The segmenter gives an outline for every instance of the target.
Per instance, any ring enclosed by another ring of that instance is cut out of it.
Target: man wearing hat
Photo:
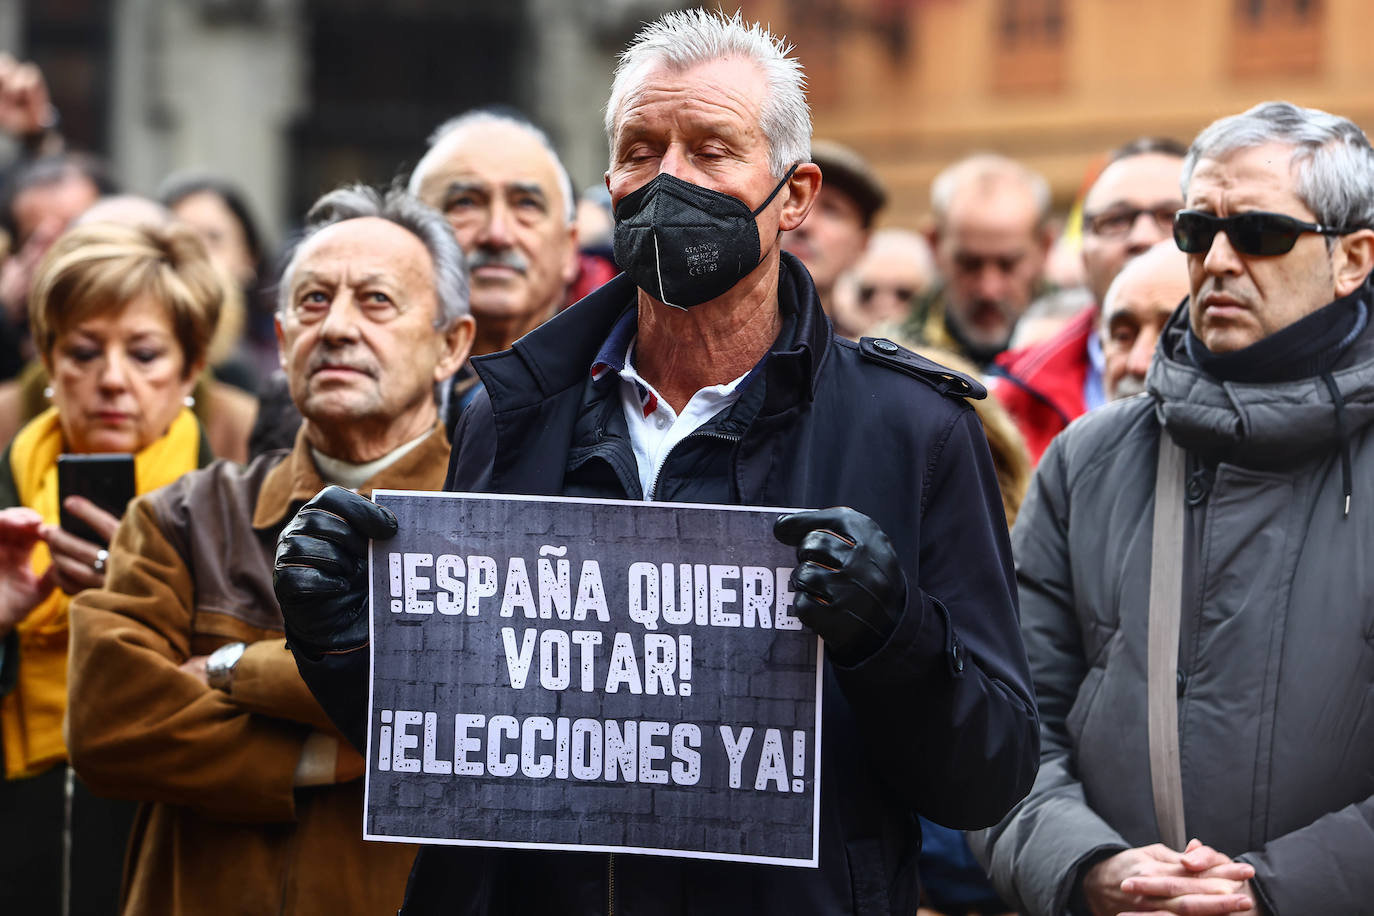
[[[819,139],[812,142],[812,161],[821,168],[823,181],[814,206],[800,226],[783,234],[783,248],[798,257],[810,273],[825,311],[833,316],[834,289],[837,279],[856,264],[865,251],[874,218],[886,201],[886,193],[867,161],[852,149],[833,141]]]

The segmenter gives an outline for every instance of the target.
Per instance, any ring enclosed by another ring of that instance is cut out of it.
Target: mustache
[[[1009,320],[1013,320],[1017,317],[1015,308],[1010,304],[996,299],[974,298],[971,303],[970,315],[975,315],[984,310],[991,311]]]
[[[1244,302],[1249,302],[1248,297],[1243,294],[1234,280],[1228,284],[1226,277],[1208,277],[1201,285],[1195,295],[1189,295],[1189,305],[1203,301],[1208,295],[1219,294],[1227,295]]]
[[[366,353],[320,347],[313,352],[307,363],[307,374],[313,374],[323,368],[343,368],[364,373],[372,377],[378,376],[378,366]]]
[[[1116,382],[1111,400],[1118,400],[1144,393],[1146,391],[1145,378],[1127,374]]]
[[[522,274],[528,273],[529,262],[519,251],[513,248],[495,250],[475,248],[465,253],[464,260],[465,265],[469,272],[485,266],[492,266],[503,267],[515,270]]]

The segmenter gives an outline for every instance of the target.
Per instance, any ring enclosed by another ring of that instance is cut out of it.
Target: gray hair
[[[621,111],[648,71],[663,65],[678,71],[715,60],[742,58],[758,66],[768,86],[759,115],[759,125],[768,142],[769,168],[774,177],[780,179],[792,165],[810,160],[812,127],[810,110],[806,100],[806,81],[801,62],[790,55],[795,48],[757,23],[745,23],[739,10],[730,18],[720,11],[692,9],[670,12],[643,28],[620,56],[605,113],[605,131],[614,155],[615,133]]]
[[[516,111],[502,108],[479,108],[458,115],[443,122],[430,135],[427,142],[427,151],[413,169],[406,189],[413,195],[418,195],[424,175],[435,163],[439,156],[442,141],[469,127],[490,124],[507,124],[528,133],[550,156],[564,200],[565,219],[569,225],[575,221],[576,205],[571,179],[548,135],[535,124]]]
[[[434,270],[433,279],[438,308],[434,327],[446,331],[469,313],[469,283],[462,253],[445,218],[406,191],[396,188],[382,192],[361,183],[338,188],[325,194],[311,208],[306,217],[306,228],[281,275],[278,293],[278,313],[285,313],[290,296],[289,279],[294,273],[306,242],[327,227],[350,220],[369,217],[383,219],[408,231],[420,240],[430,255]]]
[[[931,209],[938,224],[943,224],[948,215],[955,196],[961,188],[969,184],[977,184],[985,187],[1008,179],[1022,184],[1031,197],[1036,209],[1037,225],[1042,225],[1050,215],[1051,191],[1048,181],[1039,173],[1011,158],[996,153],[976,153],[958,161],[947,167],[938,174],[931,185]]]
[[[1321,224],[1344,228],[1374,227],[1374,151],[1364,133],[1352,121],[1315,109],[1303,108],[1284,101],[1270,101],[1259,104],[1244,113],[1217,120],[1201,132],[1193,142],[1183,163],[1181,186],[1185,199],[1196,164],[1202,159],[1221,159],[1237,151],[1276,142],[1294,147],[1289,167],[1296,181],[1295,192]]]

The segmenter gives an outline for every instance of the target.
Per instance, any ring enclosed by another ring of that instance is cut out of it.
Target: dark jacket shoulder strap
[[[889,339],[864,337],[859,342],[860,351],[865,358],[900,371],[929,385],[942,394],[954,398],[984,399],[988,392],[980,382],[969,376],[946,367],[904,348]]]

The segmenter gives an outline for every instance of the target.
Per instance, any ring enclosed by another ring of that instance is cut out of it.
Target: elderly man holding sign
[[[881,340],[836,340],[801,262],[779,250],[780,234],[801,224],[815,200],[822,174],[809,160],[810,124],[801,71],[782,41],[737,17],[688,10],[647,25],[622,56],[607,108],[616,255],[626,273],[502,352],[476,361],[485,387],[458,427],[446,490],[465,492],[747,506],[845,506],[784,515],[774,532],[791,550],[793,606],[784,609],[825,641],[819,853],[813,870],[680,857],[427,846],[417,858],[403,912],[832,913],[912,912],[917,904],[917,814],[965,830],[994,822],[1028,791],[1036,769],[1038,723],[1017,623],[1015,590],[1001,502],[982,429],[964,398],[984,394],[978,384]],[[331,487],[302,509],[279,543],[275,583],[301,673],[351,739],[365,742],[369,659],[367,542],[408,537],[384,507]],[[454,529],[471,517],[478,500],[453,499]],[[472,524],[500,539],[502,526],[484,515]],[[686,542],[700,544],[691,522],[677,522]],[[702,509],[642,508],[687,518]]]

